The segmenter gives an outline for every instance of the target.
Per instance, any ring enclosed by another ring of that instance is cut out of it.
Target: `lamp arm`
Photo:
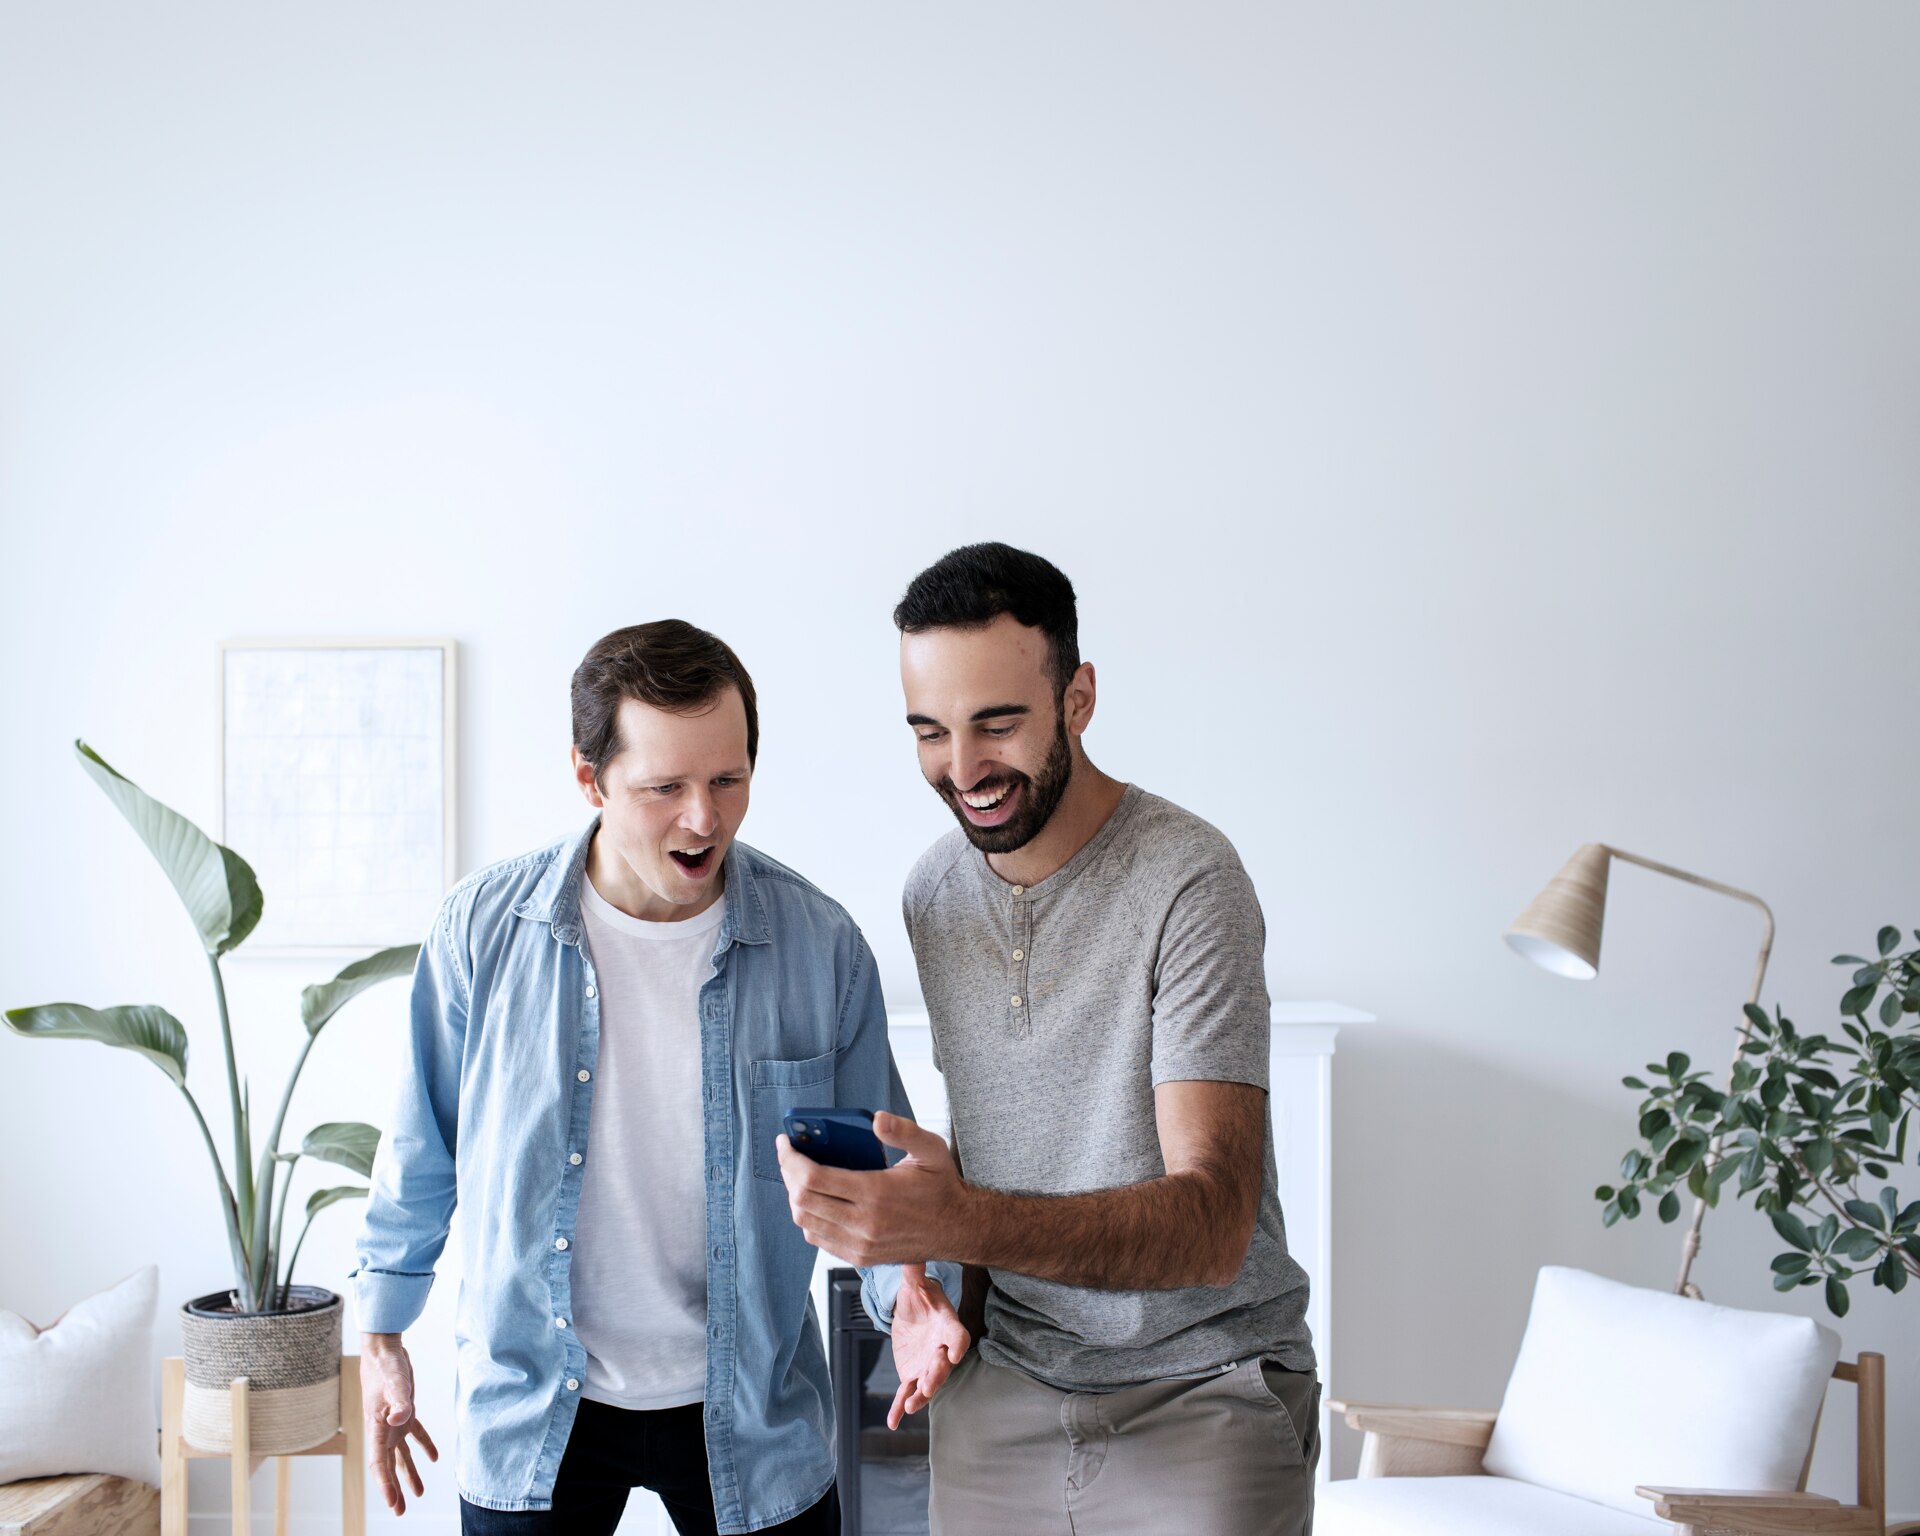
[[[1646,868],[1693,885],[1708,889],[1747,903],[1758,909],[1763,918],[1763,931],[1753,983],[1748,1001],[1758,1004],[1775,936],[1775,923],[1772,911],[1766,902],[1755,894],[1604,844],[1611,857]],[[1749,1027],[1743,1018],[1741,1041],[1745,1042]]]
[[[1758,1004],[1775,934],[1775,924],[1771,908],[1757,895],[1609,846],[1607,850],[1610,856],[1750,904],[1761,912],[1764,928],[1749,1003]],[[1706,1202],[1696,1197],[1691,1222],[1683,1243],[1683,1257],[1676,1288],[1677,1293],[1698,1299],[1702,1293],[1689,1280],[1691,1265],[1698,1252]],[[1734,1060],[1736,1066],[1751,1033],[1751,1023],[1743,1012]],[[1717,1137],[1708,1152],[1707,1165],[1709,1169],[1720,1160],[1720,1142]],[[1732,1091],[1730,1067],[1728,1091]]]

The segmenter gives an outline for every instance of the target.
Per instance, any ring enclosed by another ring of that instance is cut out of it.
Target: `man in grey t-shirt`
[[[1310,1532],[1318,1414],[1305,1275],[1287,1253],[1266,1098],[1269,1024],[1259,903],[1230,842],[1197,816],[1095,769],[1081,744],[1096,701],[1093,667],[1080,663],[1072,585],[1040,557],[995,544],[959,548],[914,579],[896,612],[907,704],[925,775],[961,824],[917,861],[903,903],[952,1110],[953,1148],[903,1119],[879,1115],[875,1130],[910,1156],[885,1174],[821,1169],[781,1147],[794,1216],[816,1243],[858,1263],[904,1262],[897,1296],[869,1292],[869,1307],[893,1332],[902,1385],[893,1418],[933,1400],[933,1529],[940,1536],[1194,1532],[1282,1536]],[[936,1257],[967,1263],[977,1350],[933,1346],[949,1302],[915,1267]]]

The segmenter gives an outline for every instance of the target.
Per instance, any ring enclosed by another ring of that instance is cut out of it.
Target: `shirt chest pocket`
[[[776,1141],[784,1131],[784,1116],[791,1107],[834,1108],[835,1053],[831,1051],[819,1056],[797,1060],[767,1059],[750,1062],[752,1165],[754,1176],[779,1182],[780,1178]]]

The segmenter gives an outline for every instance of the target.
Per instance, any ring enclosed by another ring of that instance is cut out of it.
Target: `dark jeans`
[[[633,1411],[583,1399],[559,1469],[550,1511],[494,1511],[461,1500],[462,1536],[613,1536],[633,1486],[645,1487],[659,1496],[680,1536],[718,1536],[708,1476],[702,1403],[655,1411]],[[840,1536],[841,1521],[836,1489],[829,1489],[824,1498],[794,1518],[764,1529],[771,1536]]]

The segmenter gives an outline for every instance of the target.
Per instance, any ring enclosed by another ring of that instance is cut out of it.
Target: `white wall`
[[[215,642],[253,635],[454,634],[462,643],[463,866],[523,850],[577,823],[565,766],[567,673],[606,628],[673,613],[716,627],[749,661],[765,699],[765,746],[748,836],[840,895],[870,932],[894,999],[917,991],[894,903],[904,869],[947,817],[917,779],[899,710],[888,609],[911,573],[954,543],[999,536],[1048,553],[1073,575],[1102,689],[1095,759],[1217,821],[1239,845],[1266,903],[1275,995],[1342,998],[1381,1017],[1340,1042],[1336,1135],[1339,1395],[1418,1401],[1495,1402],[1542,1261],[1667,1284],[1679,1234],[1647,1225],[1603,1233],[1591,1198],[1633,1132],[1620,1074],[1671,1048],[1723,1054],[1756,940],[1748,911],[1630,869],[1617,875],[1603,977],[1583,989],[1522,967],[1498,933],[1579,842],[1598,837],[1765,893],[1781,920],[1770,992],[1807,1024],[1832,1017],[1837,977],[1824,962],[1916,909],[1915,717],[1920,189],[1919,11],[1897,6],[1515,4],[598,7],[14,5],[0,15],[1,828],[0,1001],[163,1001],[194,1028],[197,1090],[221,1098],[203,970],[169,891],[67,752],[75,734],[207,826],[217,818]],[[152,1258],[176,1299],[223,1283],[220,1231],[194,1134],[157,1076],[135,1058],[0,1039],[0,1302],[41,1318]],[[293,1119],[381,1113],[398,990],[359,1003],[324,1043]],[[1895,1444],[1920,1437],[1920,1305],[1858,1288],[1845,1342],[1890,1353]],[[299,967],[237,959],[233,984],[255,1085],[275,1083],[296,1039]],[[1697,1274],[1714,1300],[1771,1307],[1766,1223],[1731,1210],[1713,1218]],[[1851,1402],[1836,1401],[1815,1484],[1848,1492]],[[306,1261],[315,1279],[347,1268],[352,1218],[329,1212]],[[1894,1505],[1920,1510],[1920,1463],[1894,1454]],[[423,1387],[443,1431],[449,1385]]]

